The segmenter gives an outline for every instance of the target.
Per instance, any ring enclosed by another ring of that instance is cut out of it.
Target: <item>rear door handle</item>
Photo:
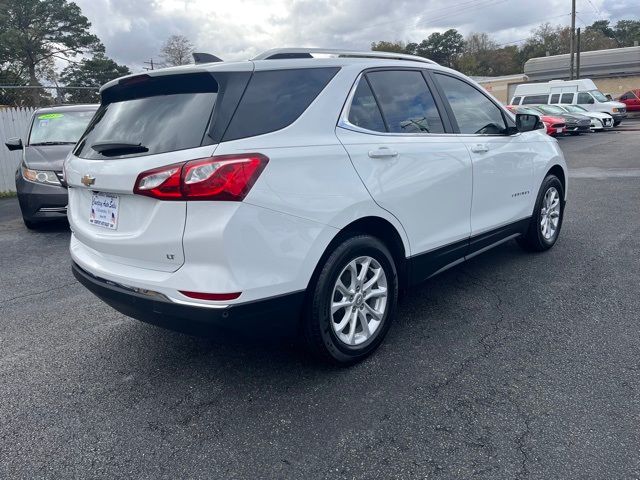
[[[398,156],[398,152],[390,149],[387,147],[380,147],[376,149],[369,151],[368,154],[370,158],[379,158],[396,157]]]
[[[478,143],[471,146],[471,151],[475,153],[484,153],[489,151],[489,145],[485,144]]]

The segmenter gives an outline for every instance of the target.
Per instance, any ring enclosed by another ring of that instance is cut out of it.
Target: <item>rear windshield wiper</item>
[[[141,153],[148,152],[148,148],[140,144],[136,144],[123,142],[101,142],[99,143],[94,143],[91,147],[93,150],[107,156],[131,154],[132,153]]]
[[[75,145],[76,142],[68,141],[47,141],[45,142],[41,142],[31,143],[28,145],[33,146],[54,145]]]

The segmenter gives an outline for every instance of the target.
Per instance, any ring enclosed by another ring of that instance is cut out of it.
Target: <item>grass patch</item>
[[[3,198],[12,198],[17,196],[16,192],[10,191],[0,191],[0,199]]]

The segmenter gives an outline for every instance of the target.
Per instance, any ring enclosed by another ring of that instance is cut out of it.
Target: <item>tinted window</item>
[[[338,71],[340,68],[309,68],[266,71],[259,71],[254,73],[226,132],[222,141],[226,141],[269,133],[283,128],[291,124],[302,114]]]
[[[569,104],[573,103],[573,99],[574,95],[573,93],[565,93],[561,95],[561,102],[559,103],[565,104]]]
[[[554,104],[558,103],[559,102],[560,94],[552,94],[549,103]]]
[[[513,101],[512,99],[512,104],[517,105],[519,105],[522,98],[523,97],[517,96],[519,97],[514,97]]]
[[[461,133],[466,134],[501,134],[505,132],[506,126],[502,111],[493,102],[477,89],[465,82],[447,75],[436,74],[437,80],[449,103]]]
[[[78,145],[75,154],[81,157],[92,159],[101,159],[119,156],[147,155],[192,148],[202,145],[217,96],[218,84],[210,74],[192,74],[153,77],[132,83],[131,87],[119,85],[103,92],[103,102]],[[145,149],[135,153],[119,150],[98,152],[91,147],[101,143],[127,144],[140,145]]]
[[[29,139],[29,144],[33,145],[45,143],[70,143],[75,144],[82,135],[94,114],[95,110],[88,111],[62,111],[37,114],[33,121]]]
[[[530,96],[525,96],[523,101],[522,104],[546,104],[548,100],[548,95],[532,95]]]
[[[631,92],[628,92],[624,94],[618,99],[621,100],[628,100],[633,99]]]
[[[444,128],[441,119],[433,98],[421,73],[417,71],[379,71],[366,74],[369,81],[379,103],[389,132],[400,133],[444,133]]]
[[[349,111],[349,115],[348,119],[351,124],[365,129],[382,132],[387,131],[383,121],[382,116],[372,92],[366,79],[363,77],[360,81],[356,89]]]
[[[594,100],[589,93],[578,93],[577,103],[580,104],[590,104],[594,103]]]

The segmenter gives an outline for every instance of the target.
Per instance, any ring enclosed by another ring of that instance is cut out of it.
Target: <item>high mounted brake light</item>
[[[150,76],[146,74],[139,74],[141,75],[137,75],[129,77],[124,78],[118,81],[119,86],[120,85],[128,85],[137,84],[150,80]]]
[[[215,156],[162,167],[146,171],[139,175],[134,186],[134,194],[143,195],[162,200],[193,200],[226,201],[242,201],[248,193],[268,162],[268,157],[258,153]]]

